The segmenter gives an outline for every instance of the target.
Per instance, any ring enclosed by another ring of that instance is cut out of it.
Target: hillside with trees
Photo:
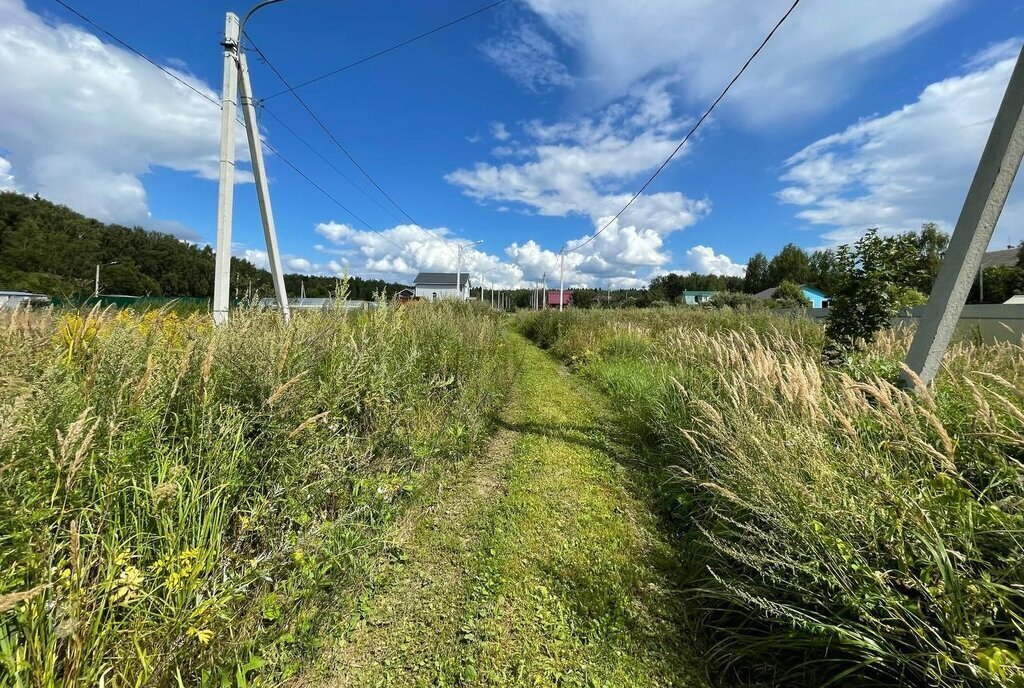
[[[182,241],[171,235],[100,222],[41,198],[6,192],[0,194],[0,289],[32,291],[57,296],[80,296],[92,293],[96,264],[103,264],[102,281],[104,293],[140,296],[193,297],[210,298],[213,290],[214,252],[210,246],[197,246]],[[239,298],[251,294],[271,295],[274,290],[269,272],[241,259],[232,258],[232,295]],[[331,277],[287,274],[285,278],[288,295],[298,296],[303,282],[308,297],[325,297],[336,291],[338,279]],[[350,298],[370,299],[379,292],[393,294],[405,285],[351,277],[348,282]]]

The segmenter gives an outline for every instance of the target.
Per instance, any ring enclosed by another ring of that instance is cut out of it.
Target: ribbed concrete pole
[[[213,318],[216,325],[227,323],[230,298],[230,270],[235,162],[235,147],[234,128],[236,116],[238,69],[237,61],[239,32],[239,20],[236,14],[228,13],[226,17],[225,36],[222,45],[224,49],[224,69],[222,94],[221,139],[217,228],[213,304]]]
[[[987,248],[1024,154],[1024,49],[1022,49],[1000,107],[931,294],[906,359],[907,366],[927,384],[934,380]]]
[[[254,104],[250,79],[244,52],[239,51],[238,66],[241,79],[241,98],[255,183],[268,255],[268,260],[279,308],[286,323],[290,321],[290,309],[283,274],[269,190]]]
[[[559,312],[563,311],[564,295],[564,259],[565,255],[564,250],[560,253],[560,261],[559,278],[560,282],[559,297]]]

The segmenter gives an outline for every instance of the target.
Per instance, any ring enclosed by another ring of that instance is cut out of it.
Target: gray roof
[[[431,286],[452,288],[456,287],[457,278],[456,273],[435,273],[421,272],[415,277],[414,284],[418,286]],[[461,284],[465,285],[469,283],[470,277],[469,273],[461,273]]]
[[[1008,266],[1016,266],[1018,258],[1018,248],[1014,248],[985,252],[982,262],[983,267]]]

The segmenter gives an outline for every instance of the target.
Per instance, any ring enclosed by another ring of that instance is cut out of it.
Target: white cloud
[[[677,138],[685,122],[673,116],[671,100],[663,80],[641,87],[626,100],[609,105],[598,116],[554,123],[530,122],[522,128],[531,143],[522,145],[518,151],[526,162],[495,164],[482,162],[450,173],[446,179],[480,202],[514,203],[540,215],[562,217],[578,214],[589,218],[595,230],[608,226],[606,230],[581,247],[588,235],[568,243],[576,249],[571,254],[574,279],[609,280],[614,277],[643,280],[653,268],[664,265],[671,259],[663,247],[667,235],[692,225],[710,211],[709,201],[691,199],[677,191],[650,193],[640,197],[617,221],[607,224],[629,200],[639,177],[659,166],[678,145]],[[528,250],[532,241],[524,245],[512,244],[516,260],[523,259],[517,251]]]
[[[745,274],[746,266],[734,262],[727,256],[723,254],[718,254],[710,247],[702,245],[697,245],[687,251],[688,269],[693,273],[741,277]]]
[[[313,268],[313,264],[308,260],[304,258],[291,258],[286,263],[286,267],[289,271],[308,274]]]
[[[493,122],[490,124],[492,136],[499,141],[507,141],[511,136],[505,124],[501,122]]]
[[[213,179],[217,177],[219,150],[219,109],[133,54],[99,40],[96,36],[67,24],[51,24],[29,11],[21,0],[0,0],[0,147],[7,151],[8,175],[15,173],[22,191],[43,196],[101,220],[160,228],[160,222],[151,218],[141,177],[158,166]],[[220,100],[208,85],[179,68],[168,68],[200,91]]]
[[[578,52],[584,71],[578,82],[602,98],[615,97],[652,75],[679,74],[679,84],[688,98],[703,103],[713,99],[790,5],[792,0],[644,0],[526,0],[529,7],[567,44]],[[854,92],[867,64],[923,31],[966,0],[862,0],[830,2],[803,2],[731,93],[728,106],[736,106],[747,121],[774,122],[789,115],[819,111]],[[527,50],[517,52],[514,71],[529,74]],[[541,65],[550,60],[550,53],[542,53],[536,60]]]
[[[989,48],[968,61],[969,72],[928,85],[914,102],[890,113],[862,120],[842,131],[814,142],[787,160],[781,180],[788,185],[777,194],[781,201],[801,207],[796,217],[827,229],[823,237],[831,242],[850,242],[870,226],[889,231],[916,229],[922,222],[935,221],[949,230],[955,223],[1014,64],[1015,56],[1005,43]],[[1016,190],[1004,214],[996,244],[1023,239],[1019,227],[1024,216],[1019,212],[1021,193]]]
[[[542,34],[537,28],[526,22],[520,22],[517,26],[507,33],[482,45],[481,50],[487,57],[523,87],[531,91],[539,93],[573,85],[573,80],[564,64],[560,61],[556,45]]]
[[[17,191],[18,189],[12,171],[12,166],[9,160],[3,157],[0,157],[0,191]]]

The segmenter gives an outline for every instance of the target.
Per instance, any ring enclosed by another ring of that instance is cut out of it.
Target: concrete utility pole
[[[975,275],[978,271],[1024,154],[1024,50],[1022,48],[994,123],[935,283],[907,356],[906,365],[928,385],[934,380],[966,301]]]
[[[117,265],[119,261],[113,261],[105,264],[97,264],[95,271],[94,299],[100,297],[100,270],[101,266],[108,266]]]
[[[231,246],[235,160],[234,126],[236,118],[238,90],[240,86],[248,143],[272,278],[279,308],[285,321],[290,321],[290,309],[284,282],[270,197],[247,62],[240,41],[244,23],[234,13],[228,13],[226,18],[224,47],[224,76],[222,98],[220,179],[213,309],[215,324],[225,324],[228,318],[230,295]],[[245,22],[257,9],[281,0],[264,0],[252,8],[246,16]]]
[[[559,278],[560,282],[559,295],[559,312],[562,312],[564,301],[564,262],[565,254],[564,249],[560,253],[560,261]]]

